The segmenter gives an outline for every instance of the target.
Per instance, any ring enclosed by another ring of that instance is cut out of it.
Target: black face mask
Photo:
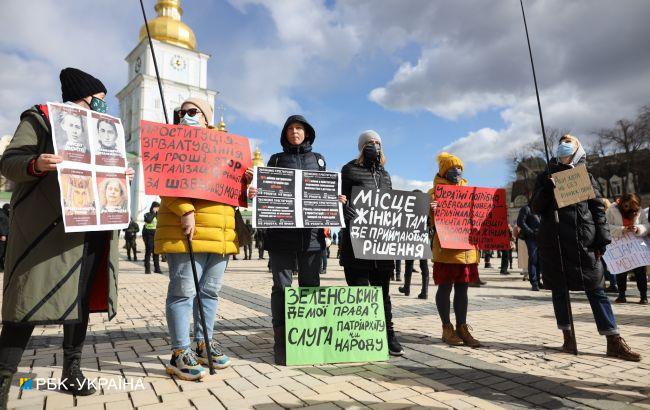
[[[373,144],[369,144],[364,147],[363,152],[364,159],[369,162],[379,163],[381,152],[381,150],[380,146]]]

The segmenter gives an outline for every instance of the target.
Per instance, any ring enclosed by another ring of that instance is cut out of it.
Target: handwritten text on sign
[[[351,207],[355,209],[356,217],[351,221],[350,236],[355,257],[360,259],[377,260],[425,259],[431,258],[431,250],[428,227],[429,200],[426,194],[406,191],[363,189],[357,186],[352,189]]]
[[[194,198],[209,200],[236,206],[247,206],[245,191],[245,170],[251,167],[250,145],[247,138],[211,129],[178,125],[172,125],[141,121],[141,147],[145,180],[145,194],[152,195]]]
[[[435,190],[435,196],[438,204],[435,215],[435,223],[436,231],[442,247],[448,249],[510,250],[509,231],[507,220],[507,209],[505,199],[505,189],[484,188],[449,185],[436,185]]]
[[[623,272],[627,272],[638,267],[650,265],[650,250],[648,238],[638,237],[629,232],[620,238],[612,238],[612,243],[607,246],[606,251],[603,257],[608,268],[612,274],[618,274]]]
[[[585,165],[576,166],[578,167],[552,174],[555,185],[554,194],[559,209],[582,201],[595,198],[595,195],[588,172]]]
[[[388,359],[385,319],[381,287],[286,287],[285,292],[286,347],[287,365],[330,363],[376,361]]]

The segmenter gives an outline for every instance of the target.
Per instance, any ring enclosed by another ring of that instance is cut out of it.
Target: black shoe
[[[128,261],[131,261],[132,260],[131,257],[128,257]]]
[[[395,356],[400,356],[404,354],[404,350],[401,345],[398,341],[393,330],[389,330],[387,333],[387,340],[389,352],[390,355]]]
[[[401,274],[397,274],[395,277],[395,281],[400,282],[401,282],[402,278],[401,280]]]
[[[162,271],[159,269],[155,270],[154,269],[154,273],[162,274]]]
[[[510,274],[507,270],[505,271],[501,271],[500,274],[503,275],[510,275]]]
[[[0,409],[7,409],[7,404],[10,392],[10,389],[12,381],[13,374],[9,372],[3,371],[0,374]]]
[[[151,271],[145,271],[145,274],[151,274]]]
[[[426,293],[421,293],[418,295],[418,299],[424,299],[424,300],[428,299],[428,294]]]
[[[273,348],[274,352],[274,361],[276,365],[286,366],[286,352],[285,329],[284,325],[279,327],[273,327],[274,335],[274,344]]]
[[[410,289],[404,286],[400,287],[398,289],[399,292],[404,294],[405,296],[409,296],[410,294]]]
[[[538,291],[541,289],[536,285],[532,285],[531,291]]]
[[[610,285],[607,289],[606,287],[606,293],[613,293],[618,294],[619,292],[617,286]]]
[[[76,358],[76,359],[64,360],[62,375],[62,380],[61,387],[64,392],[80,396],[86,396],[94,394],[96,390],[89,382],[89,380],[85,378],[80,368],[80,359]]]

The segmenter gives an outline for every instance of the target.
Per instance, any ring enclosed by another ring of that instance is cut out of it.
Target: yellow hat
[[[460,158],[452,154],[445,152],[443,152],[438,155],[437,160],[438,160],[439,168],[438,174],[443,177],[444,177],[447,172],[450,168],[458,167],[464,170],[464,164]]]

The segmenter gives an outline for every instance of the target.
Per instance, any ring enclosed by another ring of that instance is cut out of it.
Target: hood
[[[286,137],[286,131],[288,127],[291,123],[298,122],[303,124],[305,128],[305,139],[299,147],[304,148],[308,146],[311,147],[315,140],[315,130],[307,120],[301,115],[292,115],[286,120],[281,133],[281,144],[285,151],[294,147],[288,141]]]

